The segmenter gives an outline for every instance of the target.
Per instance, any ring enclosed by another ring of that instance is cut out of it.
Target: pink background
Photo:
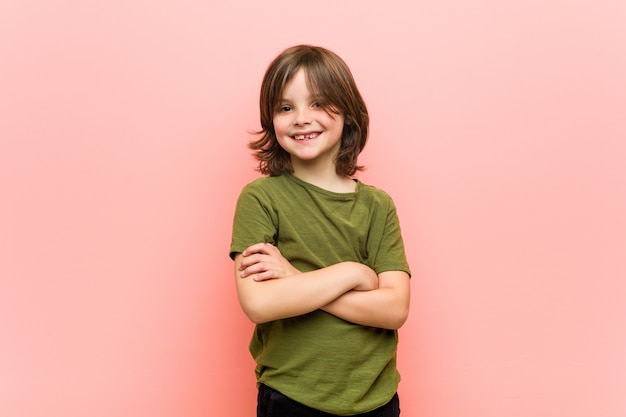
[[[4,417],[253,416],[255,405],[253,365],[246,349],[252,327],[238,307],[228,252],[232,211],[241,186],[257,176],[246,144],[258,126],[257,99],[261,78],[268,63],[280,50],[297,43],[321,44],[339,53],[349,63],[372,113],[371,139],[361,161],[370,168],[360,178],[386,190],[396,199],[413,273],[411,315],[400,334],[401,400],[404,417],[614,417],[626,415],[626,5],[625,1],[477,1],[377,2],[322,0],[316,2],[242,1],[2,1],[0,5],[0,414]]]

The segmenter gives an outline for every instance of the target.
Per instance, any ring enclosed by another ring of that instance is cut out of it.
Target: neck
[[[355,192],[356,186],[356,182],[347,176],[341,176],[336,173],[334,163],[330,169],[304,169],[304,167],[294,167],[294,176],[295,176],[304,181],[326,190],[341,193]]]

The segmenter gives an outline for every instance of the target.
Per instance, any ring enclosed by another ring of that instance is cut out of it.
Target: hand
[[[260,281],[282,278],[302,273],[292,265],[287,259],[283,257],[278,248],[269,243],[259,243],[246,248],[242,253],[243,257],[239,269],[241,278],[244,278],[252,276],[255,281]]]
[[[366,291],[375,290],[379,288],[379,278],[375,271],[369,267],[363,264],[357,263],[351,263],[355,269],[354,273],[355,272],[359,278],[359,284],[353,289],[359,291]]]

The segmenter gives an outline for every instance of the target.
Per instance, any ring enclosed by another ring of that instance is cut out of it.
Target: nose
[[[305,125],[311,123],[311,118],[310,113],[308,108],[302,108],[295,111],[294,118],[293,123],[294,121],[294,125]]]

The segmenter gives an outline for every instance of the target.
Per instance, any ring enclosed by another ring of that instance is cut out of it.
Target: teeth
[[[314,137],[315,135],[313,132],[312,134],[306,135],[294,135],[294,139],[299,140],[310,139]]]

